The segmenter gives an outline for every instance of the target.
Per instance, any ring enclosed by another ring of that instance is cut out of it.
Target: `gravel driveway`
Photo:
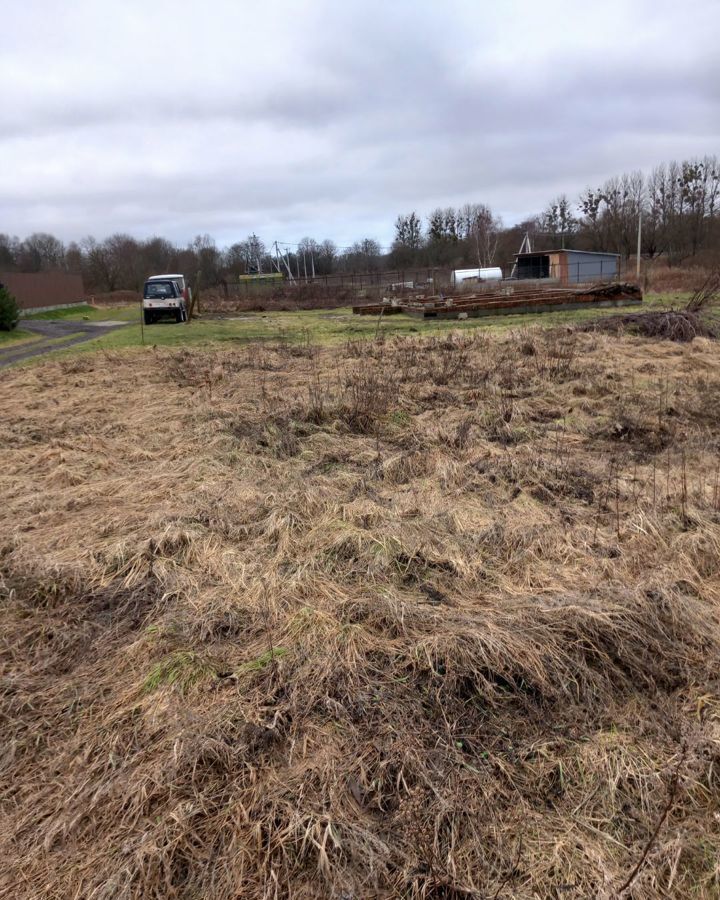
[[[19,323],[21,328],[38,336],[36,340],[16,344],[0,349],[0,368],[57,350],[61,350],[92,339],[108,331],[127,326],[130,323],[111,320],[95,322],[62,319],[52,320],[23,320]]]

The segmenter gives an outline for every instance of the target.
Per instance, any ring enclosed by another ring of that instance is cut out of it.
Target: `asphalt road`
[[[109,321],[105,322],[94,322],[62,319],[52,320],[33,320],[23,319],[20,323],[21,330],[32,332],[39,337],[35,340],[0,348],[0,368],[57,350],[62,350],[98,337],[102,333],[124,327],[130,323]]]

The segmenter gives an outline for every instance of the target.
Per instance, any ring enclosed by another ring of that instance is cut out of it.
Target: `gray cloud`
[[[720,152],[720,69],[713,44],[720,22],[716,0],[688,0],[681,8],[664,0],[608,0],[600,11],[568,2],[480,4],[471,0],[398,0],[394,3],[273,0],[264,6],[220,0],[188,4],[183,13],[165,0],[147,6],[138,0],[97,4],[80,0],[60,16],[51,0],[31,0],[6,12],[6,34],[14,36],[0,59],[0,231],[22,234],[47,229],[66,239],[125,230],[140,236],[159,233],[181,242],[207,230],[224,244],[255,230],[268,241],[331,236],[342,244],[367,234],[389,242],[396,213],[467,201],[487,201],[508,223],[535,212],[561,190],[571,195],[612,175],[638,168],[647,170],[662,160]]]

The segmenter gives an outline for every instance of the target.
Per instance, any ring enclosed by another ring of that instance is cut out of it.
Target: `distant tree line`
[[[670,265],[676,265],[708,252],[716,257],[720,251],[720,164],[715,156],[659,165],[648,176],[638,171],[611,178],[597,188],[587,188],[574,202],[564,194],[552,200],[540,214],[511,228],[504,228],[498,217],[484,204],[466,204],[458,208],[434,209],[423,223],[416,212],[398,216],[395,225],[395,237],[389,258],[391,265],[459,265],[490,266],[509,263],[526,233],[530,236],[533,248],[538,250],[562,248],[615,252],[627,257],[637,252],[638,221],[642,215],[641,254],[647,258],[665,257]]]
[[[161,236],[141,240],[120,232],[99,241],[93,237],[65,244],[53,235],[37,231],[23,240],[0,233],[0,271],[40,272],[57,270],[82,274],[87,291],[108,292],[119,290],[139,290],[148,274],[179,271],[193,278],[200,272],[203,288],[234,281],[242,276],[278,272],[300,279],[360,271],[379,271],[384,265],[383,253],[378,241],[368,238],[340,251],[329,238],[320,242],[308,237],[302,239],[296,247],[267,247],[255,233],[225,248],[219,248],[210,234],[198,235],[187,246],[179,247]]]
[[[527,232],[535,250],[567,248],[617,252],[626,257],[636,252],[638,221],[642,215],[642,255],[649,259],[664,258],[672,266],[709,255],[716,262],[720,253],[720,164],[715,156],[663,164],[647,175],[637,171],[610,178],[597,188],[588,188],[574,201],[563,194],[552,200],[540,214],[511,227],[504,227],[499,217],[484,203],[466,203],[459,207],[434,208],[423,220],[415,210],[396,217],[392,246],[384,249],[373,238],[365,238],[343,249],[331,241],[304,237],[297,246],[267,245],[255,234],[221,249],[210,235],[199,235],[182,248],[159,236],[141,240],[124,233],[113,234],[100,242],[93,237],[66,244],[51,234],[36,232],[23,240],[0,233],[0,271],[34,272],[56,270],[82,273],[87,291],[138,290],[149,273],[180,271],[193,277],[200,271],[204,287],[232,281],[242,276],[278,271],[299,279],[337,274],[428,267],[490,266],[508,264]]]

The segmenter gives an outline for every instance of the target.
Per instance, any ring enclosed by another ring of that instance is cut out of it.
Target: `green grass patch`
[[[168,346],[222,342],[244,342],[260,340],[300,343],[308,339],[317,344],[331,344],[348,340],[374,338],[378,329],[377,316],[354,316],[350,307],[331,309],[283,312],[244,312],[223,319],[203,317],[184,324],[160,323],[144,328],[145,345]],[[518,315],[503,315],[454,320],[417,319],[403,314],[383,317],[379,331],[383,336],[436,334],[451,330],[489,329],[499,331],[538,324],[553,326],[587,321],[601,316],[621,313],[625,310],[653,309],[671,305],[669,298],[653,294],[641,307],[598,308],[550,313]],[[101,346],[107,349],[142,345],[140,324],[106,334],[86,345],[85,349]]]
[[[281,658],[289,652],[287,648],[281,647],[276,647],[265,652],[255,659],[247,662],[238,667],[236,674],[238,675],[247,674],[260,671],[265,668],[275,659]]]
[[[321,345],[361,339],[373,339],[378,331],[375,317],[354,316],[349,308],[330,310],[314,311],[249,313],[241,317],[221,319],[200,319],[184,324],[160,323],[144,328],[144,342],[146,346],[165,346],[170,347],[224,343],[234,344],[255,341],[275,341],[285,343],[303,343],[309,337],[312,342]],[[595,309],[592,316],[587,311],[521,316],[500,316],[461,320],[423,320],[404,315],[397,315],[383,320],[379,332],[386,337],[401,335],[429,335],[455,330],[483,329],[502,330],[526,326],[540,321],[549,326],[596,316],[600,311]],[[76,349],[82,351],[103,348],[107,350],[142,346],[143,335],[139,324],[105,333]]]
[[[84,336],[84,332],[80,331],[78,332],[74,332],[53,338],[47,339],[43,339],[43,346],[53,346],[58,345],[59,349],[61,349],[61,345],[78,337]]]
[[[36,335],[32,335],[33,340],[19,342],[3,349],[15,351],[16,347],[20,351],[26,348],[30,350],[41,345],[44,348],[51,348],[47,352],[39,353],[26,359],[21,359],[10,364],[17,367],[27,366],[39,361],[49,359],[54,359],[63,353],[71,353],[76,347],[64,347],[68,342],[78,337],[83,336],[83,332],[74,332],[50,339],[46,339]]]
[[[205,658],[196,653],[189,651],[176,651],[153,666],[142,685],[142,693],[149,693],[163,686],[177,686],[181,693],[185,693],[199,682],[216,674],[216,668]]]
[[[24,317],[31,320],[59,320],[104,321],[108,320],[125,321],[139,321],[140,312],[139,305],[134,305],[115,308],[99,308],[84,304],[70,308],[54,310],[32,314]]]
[[[410,414],[405,409],[398,409],[391,413],[389,417],[389,422],[394,425],[401,427],[407,426],[411,420]]]
[[[87,306],[89,312],[80,314],[76,311],[61,310],[65,318],[82,319],[85,314],[92,320],[116,319],[131,322],[127,327],[100,333],[97,337],[62,352],[76,353],[137,347],[144,346],[169,347],[238,344],[259,341],[328,345],[353,340],[373,339],[378,331],[377,316],[354,316],[350,307],[301,311],[242,312],[222,318],[204,316],[187,323],[162,322],[141,328],[137,305],[110,310],[97,310]],[[383,317],[378,332],[387,338],[405,335],[435,335],[454,330],[465,331],[479,328],[496,332],[538,325],[549,327],[578,324],[609,315],[616,315],[628,311],[639,311],[683,306],[688,300],[678,295],[649,295],[641,306],[614,308],[597,308],[536,314],[487,316],[460,320],[417,319],[403,314]],[[54,314],[40,314],[49,318]]]
[[[6,331],[0,330],[0,347],[6,347],[11,344],[13,345],[31,342],[39,338],[36,334],[17,328],[11,331]]]

